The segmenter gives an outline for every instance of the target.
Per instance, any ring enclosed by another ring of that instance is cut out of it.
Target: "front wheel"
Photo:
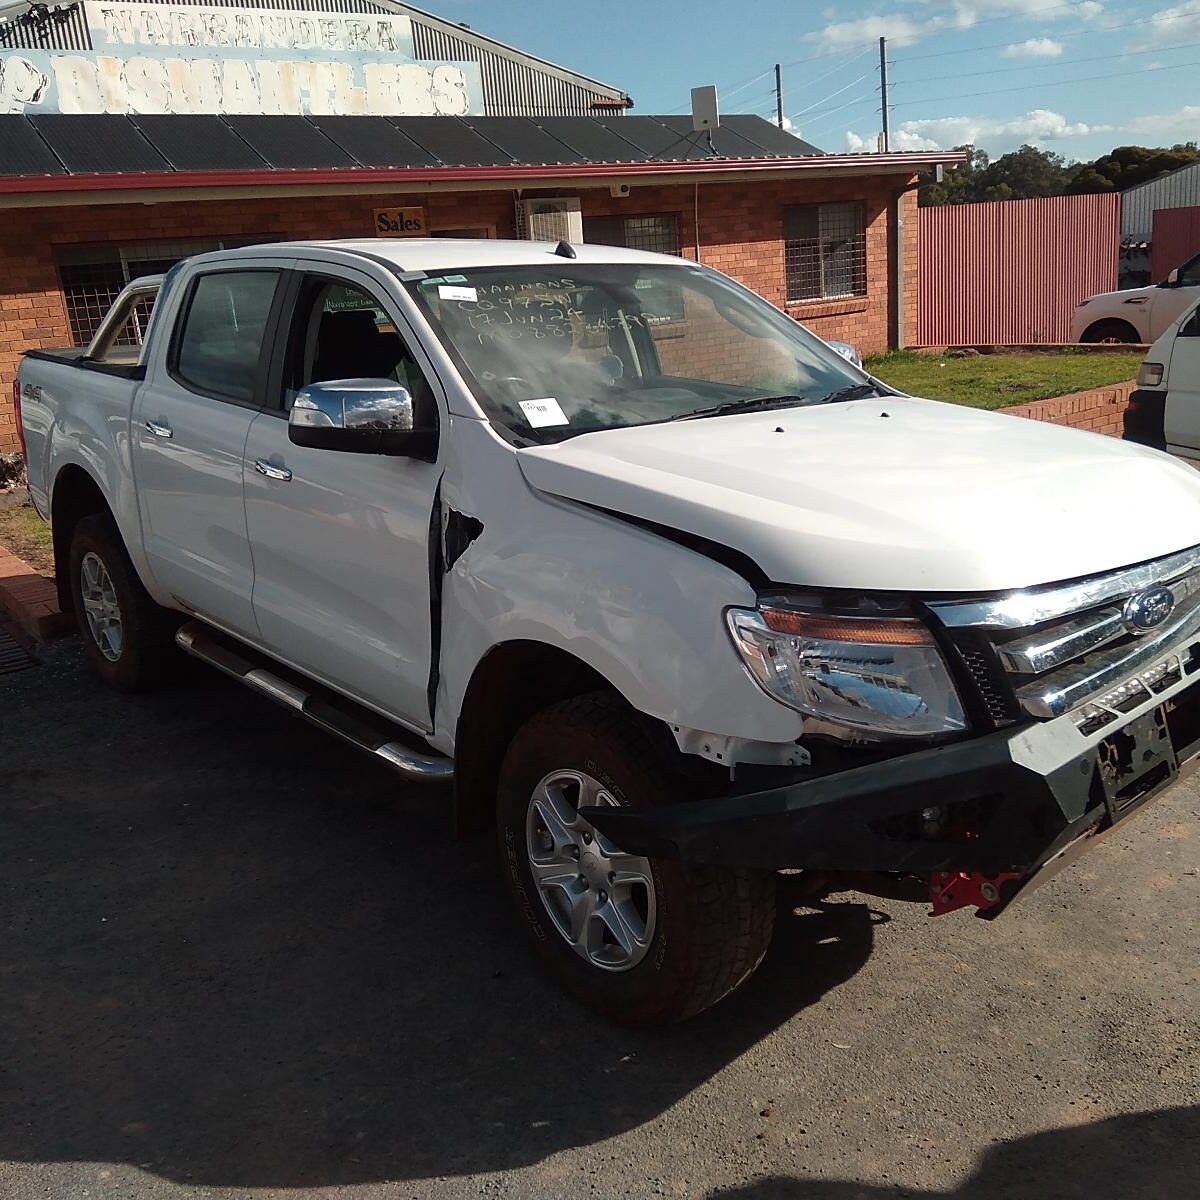
[[[1082,343],[1095,344],[1138,344],[1141,340],[1137,329],[1127,321],[1120,319],[1103,319],[1092,324],[1085,330],[1080,339]]]
[[[708,1008],[740,986],[759,965],[770,943],[775,910],[774,875],[769,872],[700,867],[626,854],[578,814],[580,808],[602,805],[645,807],[678,800],[676,783],[662,766],[637,722],[618,698],[600,694],[568,700],[534,716],[519,731],[505,756],[498,794],[498,830],[504,875],[520,916],[541,958],[564,986],[581,1001],[612,1019],[640,1025],[681,1021]]]

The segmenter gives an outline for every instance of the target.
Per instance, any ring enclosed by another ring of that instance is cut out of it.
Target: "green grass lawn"
[[[30,564],[35,569],[48,576],[53,576],[54,570],[52,538],[49,527],[40,519],[30,503],[13,495],[0,495],[0,544]]]
[[[982,408],[996,409],[1127,381],[1136,376],[1143,354],[1138,352],[1100,353],[1071,349],[1063,351],[981,355],[954,359],[904,350],[868,359],[865,367],[874,375],[905,393]]]

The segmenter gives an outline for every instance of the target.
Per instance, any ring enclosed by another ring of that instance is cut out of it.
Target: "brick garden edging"
[[[1122,383],[997,410],[1006,414],[1070,426],[1119,437],[1123,431],[1123,414],[1130,396],[1136,385],[1134,380]]]
[[[57,591],[53,581],[41,575],[22,559],[0,546],[0,613],[8,616],[28,636],[42,641],[69,631],[72,625],[70,618],[59,610]]]

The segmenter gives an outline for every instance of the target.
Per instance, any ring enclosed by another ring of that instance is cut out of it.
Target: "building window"
[[[623,217],[584,217],[584,242],[676,255],[680,254],[679,219],[677,214],[660,214]]]
[[[86,346],[91,340],[108,309],[124,287],[139,276],[164,273],[182,259],[196,254],[280,239],[277,235],[250,238],[192,239],[64,248],[56,256],[74,346]],[[153,302],[147,299],[136,306],[125,328],[116,340],[115,345],[141,345]]]
[[[791,206],[784,209],[786,289],[789,302],[866,295],[865,207],[860,201],[819,205]]]

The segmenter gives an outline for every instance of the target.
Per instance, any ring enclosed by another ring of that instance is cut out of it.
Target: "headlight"
[[[939,649],[925,626],[913,619],[836,616],[762,604],[756,609],[730,608],[726,615],[733,641],[751,675],[770,696],[795,710],[846,726],[885,735],[927,735],[965,730],[966,724],[962,706]]]
[[[1162,383],[1164,372],[1164,364],[1146,361],[1141,364],[1136,380],[1137,386],[1156,386]]]

